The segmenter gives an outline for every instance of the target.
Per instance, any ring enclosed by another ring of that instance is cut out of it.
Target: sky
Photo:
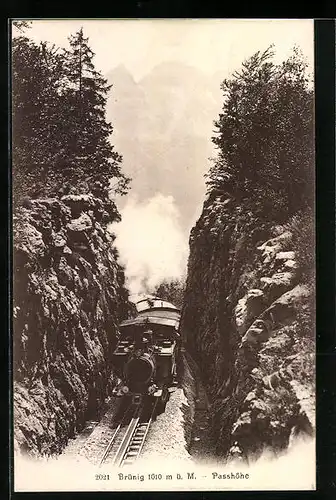
[[[190,210],[195,208],[193,225],[200,214],[205,191],[204,174],[209,168],[207,149],[204,144],[200,150],[201,141],[211,144],[212,125],[220,110],[222,97],[219,91],[214,113],[210,112],[208,129],[202,114],[209,108],[203,89],[199,89],[200,100],[186,111],[181,103],[181,110],[170,107],[168,94],[151,87],[147,93],[149,101],[145,101],[145,113],[152,119],[143,121],[138,136],[138,144],[116,143],[117,149],[123,156],[125,169],[140,162],[140,170],[146,163],[148,172],[155,174],[156,161],[161,169],[168,169],[170,177],[177,180],[170,192],[164,192],[164,176],[159,178],[151,195],[146,200],[133,188],[121,208],[122,222],[110,229],[118,235],[116,241],[122,262],[126,267],[126,274],[131,294],[151,291],[144,289],[144,283],[151,288],[159,283],[164,278],[178,278],[185,274],[187,262],[189,228],[183,231],[182,224],[187,204]],[[46,41],[61,47],[68,47],[67,37],[83,27],[85,36],[89,38],[89,45],[95,54],[94,64],[96,68],[106,75],[120,65],[124,66],[140,86],[142,78],[150,73],[157,65],[167,62],[181,63],[196,68],[210,78],[213,74],[219,83],[241,67],[241,63],[259,50],[265,51],[271,44],[275,45],[275,62],[281,62],[289,56],[294,45],[300,46],[308,63],[309,72],[313,74],[314,38],[313,20],[240,20],[214,19],[179,19],[67,20],[35,20],[25,35],[37,42]],[[206,132],[177,148],[175,139],[164,143],[162,136],[155,135],[157,128],[150,128],[150,121],[161,113],[164,122],[170,121],[164,113],[181,114],[187,129],[194,128],[201,123]],[[132,105],[128,115],[124,98],[121,103],[119,119],[135,126],[132,114],[137,113]],[[175,75],[179,88],[174,87],[173,92],[181,91],[188,96],[193,94],[187,82]],[[182,170],[190,165],[193,170],[191,177],[183,174]],[[118,140],[118,119],[112,120],[116,131],[113,141]],[[185,204],[181,203],[181,187],[185,194]],[[146,138],[157,142],[149,146],[145,142]],[[134,186],[140,185],[133,176]],[[190,178],[194,184],[190,189]],[[169,85],[165,79],[164,85]]]
[[[82,26],[85,34],[89,37],[90,45],[96,55],[95,61],[96,67],[105,73],[120,64],[124,64],[137,81],[157,64],[165,60],[181,61],[211,73],[224,68],[228,73],[238,68],[242,61],[258,50],[264,50],[273,42],[276,46],[276,59],[283,60],[295,44],[301,46],[312,70],[313,66],[313,20],[240,20],[218,19],[126,19],[124,20],[34,20],[28,36],[36,41],[47,40],[59,46],[67,45],[66,38]]]

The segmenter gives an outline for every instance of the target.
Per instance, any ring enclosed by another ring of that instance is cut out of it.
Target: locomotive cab
[[[138,316],[121,323],[119,340],[113,354],[113,367],[120,380],[113,393],[118,396],[127,395],[132,397],[149,395],[161,398],[163,393],[167,394],[167,388],[176,385],[176,354],[179,342],[178,326],[180,317],[179,310],[171,304],[160,299],[151,300],[142,302],[138,310]]]

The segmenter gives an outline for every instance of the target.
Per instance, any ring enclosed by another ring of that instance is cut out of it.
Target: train
[[[179,325],[180,321],[180,311],[174,304],[155,296],[149,296],[135,302],[136,314],[134,318],[124,320],[119,326],[119,335],[116,347],[112,355],[112,363],[114,371],[118,378],[112,394],[117,397],[122,397],[133,404],[141,404],[145,398],[155,399],[159,410],[163,411],[170,394],[177,385],[177,359],[180,343]]]

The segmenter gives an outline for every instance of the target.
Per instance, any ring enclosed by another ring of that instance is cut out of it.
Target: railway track
[[[115,429],[111,438],[101,458],[99,466],[101,466],[108,461],[117,467],[122,467],[133,464],[137,460],[140,455],[151,424],[156,410],[157,400],[155,402],[141,406],[130,405],[126,410],[122,419]]]

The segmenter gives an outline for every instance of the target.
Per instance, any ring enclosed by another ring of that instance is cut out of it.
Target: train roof
[[[158,308],[152,308],[145,311],[140,312],[136,317],[124,321],[120,324],[120,328],[123,328],[132,326],[155,325],[159,325],[171,327],[177,330],[179,326],[180,318],[180,314],[178,309]]]
[[[137,301],[135,304],[138,312],[140,313],[144,311],[151,310],[161,309],[172,310],[179,312],[179,309],[173,304],[172,303],[158,297],[147,297]]]
[[[173,328],[177,331],[179,327],[180,317],[180,310],[172,303],[158,297],[151,295],[147,296],[143,296],[138,300],[132,302],[135,304],[138,313],[136,317],[124,321],[119,325],[121,329],[124,329],[133,326],[156,325],[160,325]]]
[[[179,324],[179,319],[169,318],[164,318],[153,316],[148,316],[144,317],[138,316],[138,317],[128,320],[123,321],[120,325],[121,330],[122,329],[133,326],[148,326],[150,329],[150,325],[159,325],[173,328],[177,331]]]

